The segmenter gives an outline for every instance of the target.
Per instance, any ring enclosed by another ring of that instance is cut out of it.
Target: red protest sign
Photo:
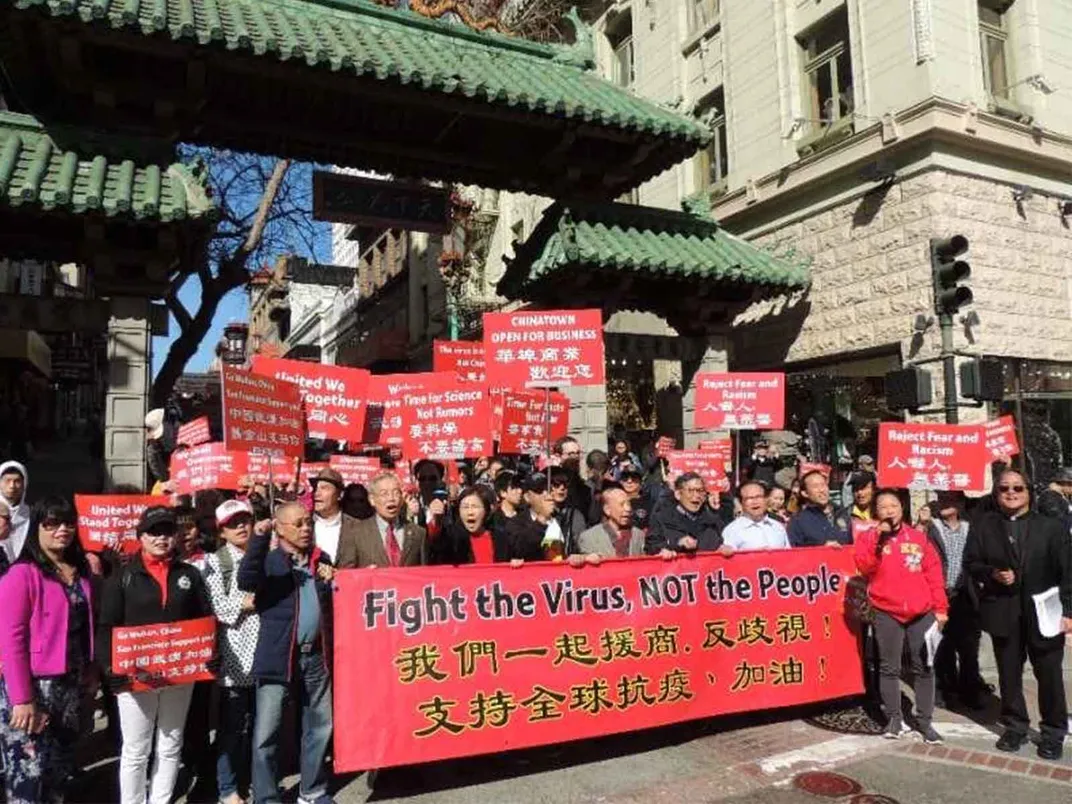
[[[537,391],[508,391],[504,393],[499,452],[509,454],[535,454],[545,450],[548,439],[554,441],[567,435],[569,426],[570,399],[561,393],[548,393]]]
[[[173,452],[170,461],[170,477],[176,494],[192,494],[198,490],[213,489],[237,490],[240,478],[247,473],[246,454],[229,452],[223,442],[215,442]]]
[[[84,550],[98,552],[106,548],[122,551],[125,543],[137,542],[136,526],[143,512],[148,506],[169,505],[169,498],[165,496],[141,495],[76,495],[74,499],[78,518],[78,538]]]
[[[458,383],[457,376],[452,373],[425,372],[410,374],[372,375],[369,384],[369,401],[364,430],[361,440],[363,444],[402,445],[404,438],[402,411],[402,393],[442,387]]]
[[[734,454],[733,441],[729,438],[722,439],[701,440],[697,445],[697,450],[716,454],[723,463],[732,465]]]
[[[883,422],[879,426],[877,479],[880,486],[914,489],[980,491],[985,490],[987,458],[983,427],[979,425],[962,425]]]
[[[129,676],[133,679],[132,690],[136,692],[167,686],[189,684],[198,681],[215,679],[215,675],[207,669],[206,663],[216,657],[216,618],[210,616],[196,619],[140,626],[116,627],[112,629],[112,669],[116,675]],[[152,675],[151,682],[136,678],[135,673]]]
[[[601,385],[604,381],[604,354],[602,313],[599,309],[549,311],[521,311],[502,313],[487,313],[483,314],[484,345],[487,383],[491,385],[512,388],[582,385]]]
[[[676,439],[670,436],[661,436],[657,439],[656,446],[656,453],[658,457],[663,458],[667,457],[670,452],[676,448]]]
[[[277,485],[292,483],[296,478],[296,472],[298,471],[299,459],[291,457],[272,455],[249,454],[246,459],[246,472],[250,480],[255,483],[266,483],[271,482]]]
[[[845,588],[855,569],[851,551],[814,547],[805,551],[741,552],[730,559],[703,553],[684,565],[648,558],[613,560],[585,569],[584,596],[561,566],[537,561],[504,575],[499,567],[474,565],[452,568],[448,586],[439,567],[344,571],[337,573],[335,647],[335,768],[339,772],[404,765],[601,736],[723,714],[798,705],[861,693],[863,684],[857,637],[844,615]]]
[[[452,378],[451,383],[402,394],[402,412],[405,454],[412,459],[426,458],[457,459],[487,455],[491,450],[491,420],[488,393],[486,388]]]
[[[210,423],[207,416],[202,416],[180,426],[176,436],[176,444],[188,447],[193,447],[211,441]]]
[[[225,443],[228,450],[302,457],[304,450],[305,431],[299,388],[295,383],[250,373],[224,364],[221,369]]]
[[[252,373],[294,383],[299,387],[304,405],[309,438],[329,439],[348,442],[361,440],[365,420],[370,374],[365,370],[294,360],[271,358],[255,355],[252,362]]]
[[[492,438],[496,441],[501,441],[502,420],[504,408],[505,389],[489,389],[489,403],[491,407],[491,420]]]
[[[412,461],[401,459],[396,459],[394,463],[394,472],[402,486],[404,492],[411,493],[415,491],[418,485],[412,473]]]
[[[984,425],[985,431],[985,446],[990,461],[1002,461],[1007,462],[1012,456],[1017,455],[1020,451],[1015,420],[1012,415],[1005,415],[994,421],[989,421]]]
[[[695,427],[702,429],[779,429],[784,426],[785,386],[783,373],[702,373],[695,376]]]
[[[356,483],[367,487],[372,478],[384,471],[378,457],[371,456],[331,455],[329,461],[329,466],[341,474],[345,484]]]
[[[668,453],[667,457],[670,473],[676,476],[683,473],[692,472],[699,474],[703,479],[708,492],[716,490],[722,492],[730,491],[730,483],[725,470],[725,465],[718,455],[712,452],[696,450],[675,450]]]
[[[823,463],[801,462],[798,467],[798,477],[802,477],[813,472],[819,472],[829,480],[832,471],[831,466]]]
[[[462,379],[472,382],[485,383],[485,367],[484,344],[479,341],[454,341],[434,339],[433,344],[433,372],[454,372]]]

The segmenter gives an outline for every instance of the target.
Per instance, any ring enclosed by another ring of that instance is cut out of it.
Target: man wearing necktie
[[[374,510],[374,516],[340,535],[336,565],[340,569],[352,568],[417,566],[426,563],[427,530],[415,524],[404,522],[401,517],[404,501],[401,484],[395,473],[383,472],[369,483],[369,500]]]

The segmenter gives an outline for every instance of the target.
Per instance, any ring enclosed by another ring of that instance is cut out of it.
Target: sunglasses
[[[998,488],[999,492],[1004,493],[1023,493],[1027,488],[1023,485],[1000,485]]]
[[[65,526],[70,529],[75,529],[75,522],[72,520],[47,518],[41,522],[41,527],[47,531],[53,531],[57,530],[61,527]]]

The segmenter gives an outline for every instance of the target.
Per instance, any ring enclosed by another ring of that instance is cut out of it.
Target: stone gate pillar
[[[695,428],[695,375],[699,373],[716,372],[725,372],[729,370],[729,339],[721,334],[692,339],[690,354],[682,361],[685,386],[683,401],[684,447],[688,449],[694,449],[700,440],[713,437],[717,434]]]
[[[607,406],[605,384],[596,386],[584,386],[568,387],[563,390],[571,401],[569,434],[578,440],[585,454],[594,449],[607,450]]]
[[[131,297],[113,297],[110,301],[110,312],[107,334],[108,382],[105,399],[104,432],[105,485],[109,490],[123,484],[146,489],[144,424],[150,387],[151,353],[150,303],[147,298]]]

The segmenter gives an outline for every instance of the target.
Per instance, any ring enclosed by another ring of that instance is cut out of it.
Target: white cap
[[[215,514],[217,523],[220,526],[226,525],[231,519],[240,514],[247,514],[253,517],[253,512],[252,508],[248,502],[236,499],[232,499],[224,502],[216,508]]]
[[[148,436],[150,440],[160,439],[163,435],[164,429],[164,420],[165,412],[163,408],[159,408],[149,411],[145,418],[145,427],[148,432]]]

